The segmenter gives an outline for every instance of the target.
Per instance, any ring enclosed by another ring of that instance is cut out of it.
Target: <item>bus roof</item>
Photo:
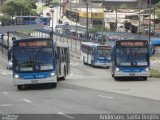
[[[83,42],[80,44],[90,46],[110,46],[108,44],[104,44],[104,45],[99,43],[89,42]]]
[[[37,17],[42,18],[51,18],[48,16],[16,16],[16,18],[39,18]]]
[[[17,42],[30,40],[53,40],[50,38],[39,38],[31,37],[29,38],[23,38],[14,40],[13,42]]]

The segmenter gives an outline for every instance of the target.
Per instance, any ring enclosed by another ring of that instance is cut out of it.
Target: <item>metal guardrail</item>
[[[2,55],[7,56],[8,54],[8,49],[9,49],[8,45],[4,44],[1,39],[0,44],[0,50]]]
[[[79,38],[80,37],[66,35],[54,32],[53,39],[56,41],[62,42],[68,44],[68,45],[70,48],[70,53],[71,57],[73,57],[79,59],[80,59],[80,50],[81,42],[84,41],[85,41],[85,39]],[[7,40],[1,40],[0,38],[0,50],[2,54],[6,56],[8,55],[8,51],[9,47],[6,41]],[[30,34],[31,37],[42,37],[46,38],[50,37],[50,34],[36,31],[32,31]],[[26,34],[28,36],[29,36],[27,32]],[[12,37],[14,36],[13,34]]]
[[[54,32],[53,35],[53,40],[54,40],[65,43],[70,47],[70,53],[71,57],[73,57],[79,59],[80,59],[80,50],[81,42],[84,41],[85,41],[85,39],[74,36],[66,35]],[[32,37],[50,37],[50,34],[37,31],[33,32],[31,34]]]

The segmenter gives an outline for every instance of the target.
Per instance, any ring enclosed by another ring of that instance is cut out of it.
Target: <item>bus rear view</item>
[[[114,47],[113,46],[112,55],[112,77],[116,78],[115,79],[115,80],[119,80],[119,78],[125,78],[123,77],[134,78],[139,78],[143,80],[147,80],[147,78],[150,74],[150,70],[149,72],[150,67],[149,54],[149,49],[148,40],[130,39],[132,40],[122,40],[116,41],[116,43]]]
[[[27,38],[29,39],[25,39],[13,41],[13,73],[14,85],[16,85],[18,89],[22,89],[23,84],[24,85],[37,84],[49,84],[53,86],[54,87],[56,87],[57,83],[56,69],[55,50],[54,43],[52,39],[44,38]]]

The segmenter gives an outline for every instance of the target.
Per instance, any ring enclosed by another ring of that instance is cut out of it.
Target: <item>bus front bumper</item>
[[[115,72],[114,76],[117,77],[149,77],[150,76],[150,72],[149,71],[137,72],[127,72],[119,71],[115,71]]]
[[[40,84],[53,83],[57,83],[57,76],[53,76],[55,77],[44,78],[38,79],[25,79],[17,78],[13,78],[14,82],[15,87],[17,85],[27,85],[36,84]]]
[[[95,66],[106,67],[110,67],[111,65],[111,63],[103,63],[97,62],[93,65]]]

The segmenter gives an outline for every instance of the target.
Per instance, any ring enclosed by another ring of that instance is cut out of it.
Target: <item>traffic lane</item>
[[[8,61],[7,58],[6,54],[2,54],[1,50],[0,52],[0,69],[6,70]]]
[[[7,91],[7,94],[3,93],[1,94],[6,94],[1,97],[1,104],[0,111],[9,113],[25,113],[34,114],[38,113],[51,114],[61,114],[59,113],[66,114],[81,114],[79,113],[83,114],[114,113],[158,113],[160,110],[160,106],[159,108],[160,101],[137,97],[126,95],[103,91],[104,90],[98,90],[85,87],[82,87],[68,84],[67,81],[62,81],[58,83],[58,87],[55,89],[51,89],[33,88],[21,91],[13,90]],[[6,101],[9,100],[10,102]]]
[[[159,84],[160,86],[160,80],[157,78],[148,78],[148,80],[146,81],[136,80],[132,79],[128,80],[115,81],[111,76],[111,71],[110,69],[96,68],[92,68],[91,66],[87,65],[83,65],[82,61],[79,61],[79,65],[77,66],[72,67],[72,71],[71,75],[67,77],[69,85],[70,84],[72,84],[85,87],[108,91],[124,94],[142,97],[160,100],[160,89]]]
[[[55,89],[38,88],[30,88],[26,90],[22,91],[18,91],[17,92],[16,87],[11,86],[13,85],[11,79],[7,78],[10,76],[6,76],[2,83],[0,88],[1,88],[2,92],[8,93],[9,98],[6,99],[11,100],[10,104],[14,104],[18,97],[19,101],[24,101],[12,106],[4,106],[7,107],[0,110],[1,111],[5,111],[6,113],[9,109],[9,112],[15,112],[19,113],[23,111],[26,113],[80,113],[112,113],[116,113],[120,111],[118,110],[121,110],[125,112],[138,112],[138,108],[140,113],[141,112],[147,112],[159,111],[159,109],[157,103],[153,100],[156,104],[152,104],[152,99],[151,101],[147,99],[142,98],[135,100],[132,98],[138,98],[133,96],[125,97],[124,96],[120,99],[120,98],[110,94],[108,94],[108,92],[102,90],[92,89],[88,88],[88,86],[86,87],[76,86],[72,84],[67,84],[72,80],[76,81],[76,82],[81,79],[71,79],[64,81],[58,83],[58,87]],[[80,71],[81,66],[82,68],[83,66],[84,70],[81,70],[80,74],[92,75],[92,69],[90,66],[84,66],[82,63],[82,66],[76,65],[72,70],[73,72],[76,66]],[[92,83],[96,84],[98,82],[92,81],[94,80],[98,80],[99,83],[104,78],[97,78],[95,79],[91,78],[92,82],[91,83],[89,87],[94,85]],[[102,71],[107,72],[103,69],[97,68],[99,69],[94,69],[93,71],[100,71],[102,75]],[[120,105],[122,106],[118,106],[118,108],[121,108],[117,110],[117,104],[118,105],[120,100],[125,103],[120,103]],[[115,98],[116,98],[117,102],[113,102]],[[6,104],[5,102],[0,104],[2,104],[2,105]],[[26,101],[26,105],[22,103]],[[86,77],[85,81],[88,81]],[[129,97],[132,97],[130,101]],[[139,103],[136,101],[140,101]],[[98,73],[94,74],[97,75]],[[85,83],[87,82],[82,81]],[[102,93],[105,92],[107,93]],[[135,108],[133,107],[136,106]],[[13,99],[13,103],[12,102]]]

